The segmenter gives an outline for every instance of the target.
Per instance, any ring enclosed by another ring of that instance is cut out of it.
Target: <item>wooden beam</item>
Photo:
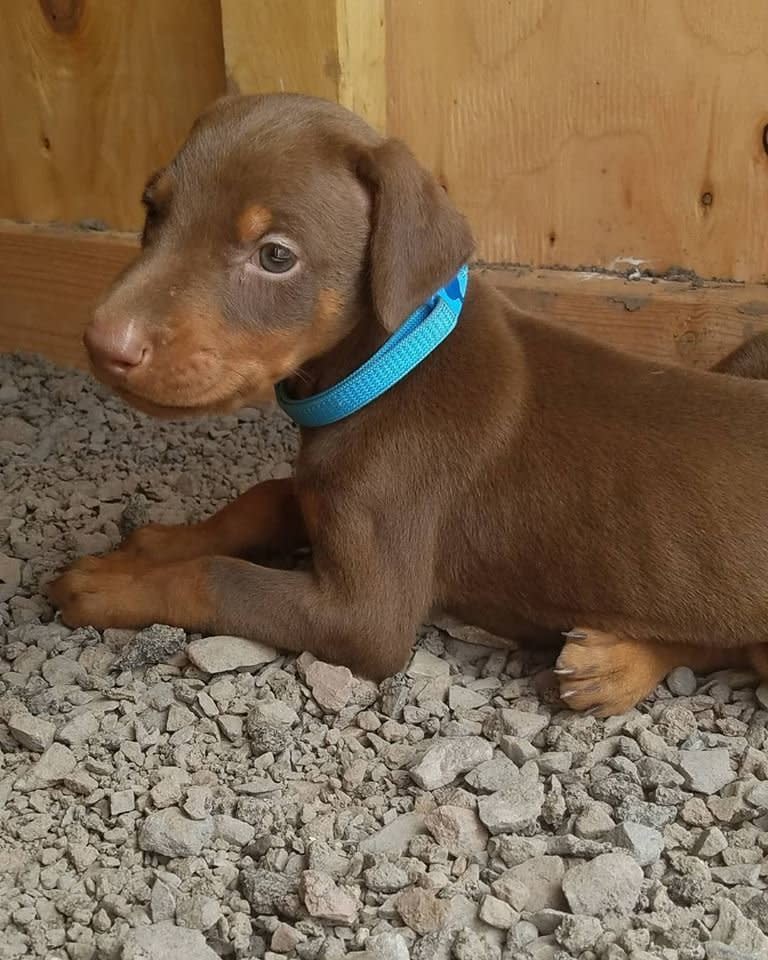
[[[293,0],[289,3],[259,3],[252,0],[221,0],[222,22],[226,67],[230,87],[245,94],[283,91],[303,93],[337,101],[362,116],[383,133],[386,127],[385,0]]]
[[[707,368],[745,340],[768,327],[768,285],[640,279],[632,280],[596,273],[546,269],[500,269],[486,272],[518,308],[533,315],[569,326],[584,334],[623,350],[660,362]]]
[[[336,0],[336,17],[339,76],[337,96],[339,103],[363,117],[379,132],[387,133],[385,0]]]
[[[339,70],[334,0],[291,0],[279,3],[260,2],[251,0],[221,0],[222,29],[227,77],[231,87],[244,94],[275,92],[299,92],[331,99],[336,98]]]
[[[82,344],[82,334],[94,304],[112,279],[137,254],[136,236],[38,228],[6,223],[0,225],[0,352],[36,352],[62,365],[86,367],[86,360]]]
[[[631,281],[618,277],[567,271],[517,269],[495,270],[482,270],[521,310],[568,326],[620,348],[659,361],[707,367],[754,333],[768,328],[768,287],[762,284],[710,283],[639,280]],[[93,306],[114,276],[135,256],[138,248],[135,235],[67,231],[0,223],[0,351],[35,351],[65,365],[85,366],[80,338]]]

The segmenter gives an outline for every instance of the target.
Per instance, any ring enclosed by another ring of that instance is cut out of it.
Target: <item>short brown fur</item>
[[[141,530],[107,558],[82,560],[53,583],[51,596],[71,625],[137,626],[160,619],[191,629],[239,634],[341,663],[377,679],[404,667],[419,623],[436,608],[510,639],[549,637],[570,630],[556,670],[565,704],[605,714],[625,710],[644,697],[672,666],[687,663],[702,670],[749,661],[762,671],[768,614],[768,383],[768,351],[763,340],[747,345],[710,373],[664,367],[625,355],[520,313],[479,276],[471,277],[462,318],[453,334],[407,378],[377,401],[337,425],[303,432],[295,479],[259,485],[202,525]],[[400,142],[384,140],[344,109],[310,98],[283,96],[226,99],[204,115],[163,177],[162,205],[149,204],[144,252],[107,295],[91,326],[97,375],[141,408],[167,415],[234,409],[263,396],[284,376],[297,396],[325,389],[367,359],[404,317],[453,275],[473,252],[470,231],[441,188]],[[256,256],[260,233],[237,225],[242,211],[269,210],[269,228],[297,246],[298,266],[281,278],[265,274]],[[303,546],[312,548],[312,570],[277,570],[245,558]],[[110,364],[108,351],[129,320],[142,339],[129,364]]]

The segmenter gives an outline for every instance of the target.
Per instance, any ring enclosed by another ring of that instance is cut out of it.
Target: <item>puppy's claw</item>
[[[579,630],[573,630],[562,633],[566,639],[573,640],[586,640],[588,636],[586,632]]]
[[[573,696],[574,696],[577,691],[573,690],[572,690],[564,692],[560,695],[560,699],[562,700],[566,700]]]
[[[574,674],[576,670],[569,668],[561,668],[555,667],[553,671],[555,675],[562,676],[568,676]]]

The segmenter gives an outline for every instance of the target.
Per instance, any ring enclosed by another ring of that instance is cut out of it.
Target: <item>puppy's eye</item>
[[[268,242],[261,247],[258,254],[259,262],[262,268],[267,272],[277,274],[288,272],[296,263],[297,259],[294,253],[287,247],[281,244],[274,242]]]

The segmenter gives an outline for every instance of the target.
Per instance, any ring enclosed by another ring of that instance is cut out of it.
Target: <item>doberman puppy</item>
[[[644,697],[673,666],[687,664],[702,671],[749,661],[764,672],[768,610],[768,385],[749,377],[765,375],[765,343],[746,348],[720,366],[745,378],[663,366],[626,355],[520,313],[481,276],[472,274],[456,328],[404,378],[353,414],[330,425],[303,428],[295,478],[260,483],[208,520],[193,526],[150,526],[133,533],[115,553],[78,561],[53,583],[49,594],[70,626],[137,627],[155,622],[249,637],[292,651],[306,650],[378,680],[404,667],[419,623],[435,609],[513,640],[567,634],[557,666],[561,696],[570,707],[606,715],[625,711]],[[147,184],[142,251],[101,302],[84,337],[96,375],[128,402],[151,415],[171,417],[230,411],[268,399],[277,383],[297,401],[327,390],[365,363],[419,306],[453,279],[474,250],[470,229],[444,192],[402,143],[376,135],[363,121],[334,104],[294,95],[225,98],[200,118],[176,158]],[[258,563],[271,552],[311,547],[311,570],[277,569]]]

